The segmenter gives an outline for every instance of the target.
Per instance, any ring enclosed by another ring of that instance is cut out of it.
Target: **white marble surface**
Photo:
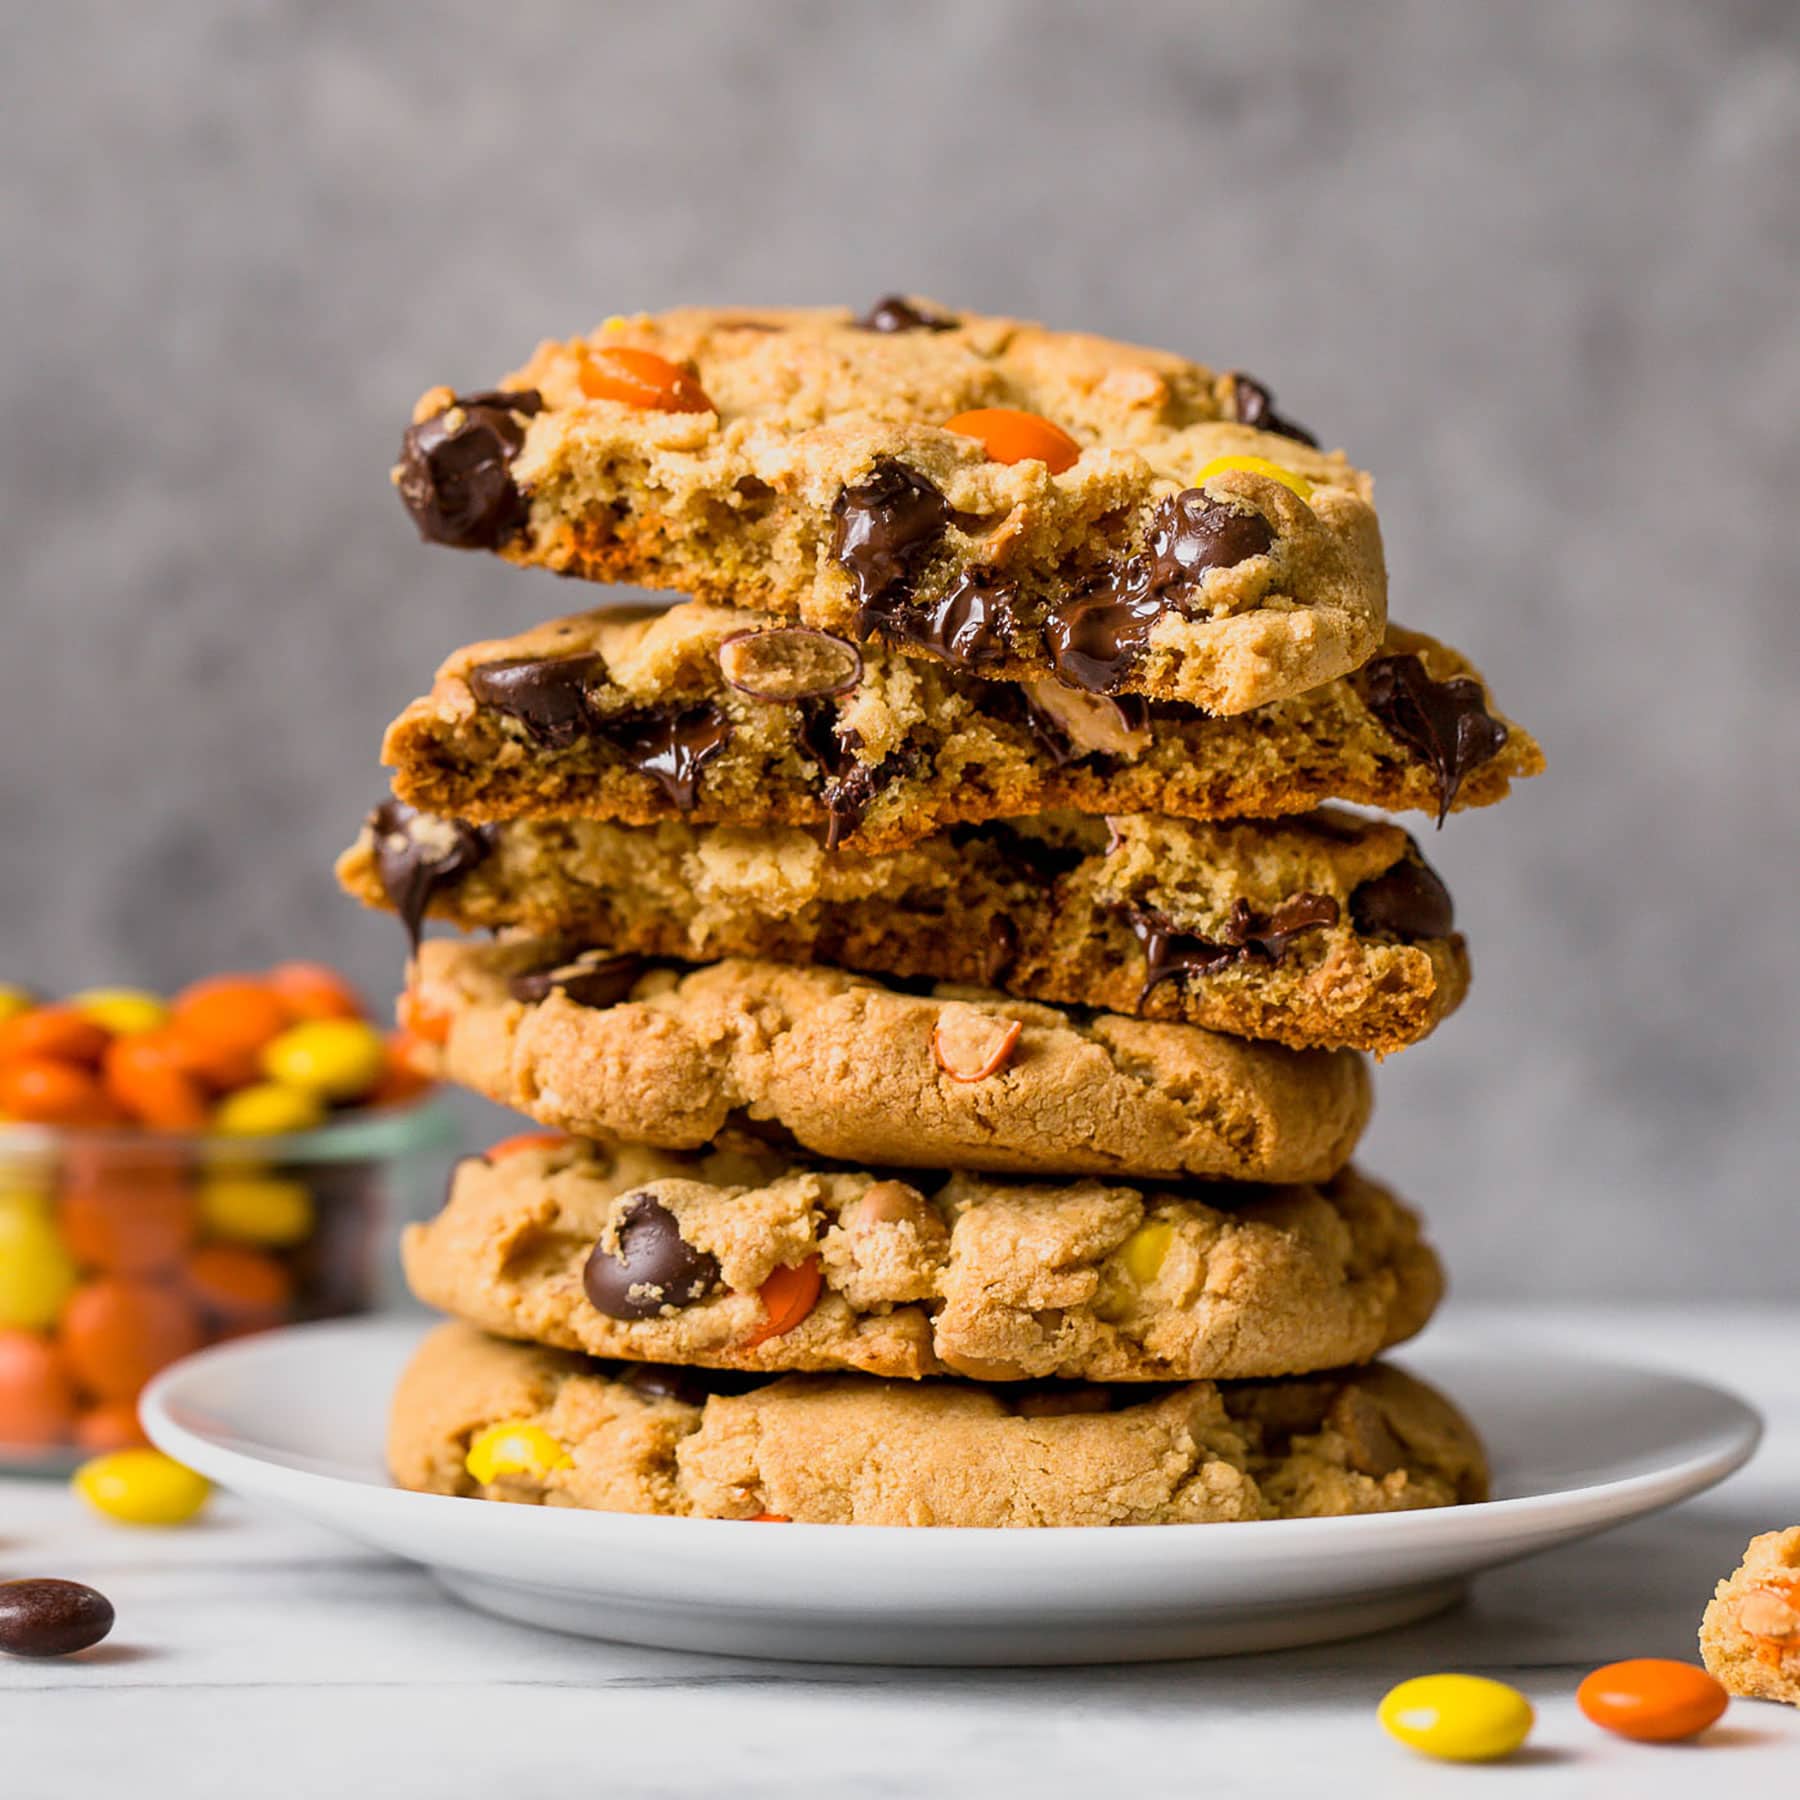
[[[93,1581],[114,1599],[121,1618],[113,1641],[82,1660],[0,1665],[0,1793],[28,1800],[371,1797],[524,1796],[905,1794],[1311,1796],[1324,1792],[1404,1797],[1485,1789],[1536,1797],[1789,1793],[1800,1769],[1800,1712],[1741,1702],[1702,1747],[1634,1747],[1596,1733],[1573,1708],[1573,1685],[1591,1665],[1629,1654],[1694,1655],[1694,1627],[1712,1585],[1755,1531],[1800,1520],[1800,1312],[1742,1309],[1510,1312],[1518,1327],[1680,1367],[1734,1386],[1766,1413],[1770,1435],[1750,1467],[1720,1489],[1672,1513],[1482,1580],[1466,1608],[1422,1627],[1320,1650],[1224,1661],[1110,1669],[924,1672],[724,1661],[566,1640],[501,1624],[455,1607],[418,1572],[221,1498],[202,1525],[168,1535],[125,1532],[87,1519],[57,1485],[0,1481],[0,1574],[55,1574]],[[1508,1764],[1478,1771],[1424,1763],[1380,1736],[1372,1707],[1393,1680],[1444,1667],[1494,1674],[1524,1687],[1540,1710],[1532,1747]]]

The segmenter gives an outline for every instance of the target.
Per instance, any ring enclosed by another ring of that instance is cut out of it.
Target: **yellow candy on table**
[[[84,1017],[118,1037],[129,1037],[160,1028],[168,1022],[171,1010],[161,996],[147,990],[123,987],[88,989],[71,997],[68,1004]]]
[[[551,1471],[572,1466],[572,1460],[561,1445],[547,1430],[527,1421],[511,1420],[489,1427],[474,1438],[465,1459],[465,1467],[474,1479],[485,1486],[501,1475],[514,1474],[542,1477]]]
[[[272,1082],[248,1086],[224,1097],[213,1114],[211,1130],[225,1135],[246,1136],[283,1135],[308,1131],[323,1123],[326,1108],[316,1094],[307,1090]]]
[[[386,1071],[386,1048],[383,1034],[366,1022],[339,1018],[304,1022],[278,1035],[263,1049],[263,1071],[277,1082],[319,1094],[329,1101],[346,1102],[362,1097],[375,1087]]]
[[[1164,1220],[1149,1220],[1133,1231],[1121,1247],[1119,1254],[1127,1273],[1140,1285],[1146,1285],[1155,1279],[1166,1257],[1174,1235],[1173,1225]]]
[[[1202,466],[1193,479],[1193,486],[1202,487],[1211,477],[1230,470],[1239,470],[1256,474],[1285,486],[1305,502],[1310,502],[1314,490],[1312,484],[1296,472],[1262,457],[1244,454],[1232,454],[1215,457]]]
[[[15,984],[0,983],[0,1020],[4,1020],[30,1010],[38,1003],[36,995],[30,990]]]
[[[73,1476],[73,1488],[100,1514],[121,1523],[146,1526],[177,1526],[194,1518],[206,1504],[212,1486],[202,1477],[157,1450],[137,1448],[111,1452],[83,1464]]]
[[[54,1325],[78,1279],[77,1268],[48,1217],[35,1210],[22,1207],[0,1210],[0,1329],[45,1330]]]
[[[1377,1717],[1386,1732],[1410,1748],[1435,1759],[1472,1762],[1493,1760],[1510,1754],[1524,1743],[1536,1719],[1530,1702],[1515,1687],[1487,1678],[1450,1672],[1413,1678],[1394,1687],[1381,1701]]]
[[[197,1197],[203,1226],[211,1236],[271,1248],[289,1247],[305,1240],[314,1228],[315,1208],[310,1190],[303,1181],[261,1175],[235,1173],[209,1176],[201,1183]]]

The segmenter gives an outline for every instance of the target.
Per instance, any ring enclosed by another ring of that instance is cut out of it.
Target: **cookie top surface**
[[[1387,581],[1367,476],[1280,417],[1261,384],[1159,352],[1009,320],[958,314],[945,328],[878,329],[843,310],[690,310],[610,320],[589,336],[547,343],[498,389],[470,395],[436,387],[419,401],[394,477],[426,537],[602,580],[626,580],[791,616],[988,676],[1051,675],[1091,692],[1142,692],[1231,713],[1303,690],[1360,665],[1380,644]]]
[[[537,979],[562,967],[569,946],[525,938],[492,944],[429,940],[416,957],[407,1011],[442,1042],[427,1054],[433,1068],[555,1129],[677,1148],[699,1148],[733,1126],[776,1134],[816,1154],[877,1165],[1283,1181],[1325,1179],[1344,1165],[1370,1113],[1370,1083],[1363,1059],[1350,1052],[1295,1052],[1182,1025],[1058,1009],[968,989],[913,994],[837,970],[732,958],[694,970],[589,963],[579,979]],[[978,1068],[969,1056],[983,1044],[989,1052]]]
[[[1411,1213],[1385,1189],[1348,1170],[1323,1186],[1254,1187],[1220,1183],[1156,1190],[1098,1181],[1026,1183],[970,1174],[870,1172],[769,1151],[707,1151],[689,1155],[569,1141],[511,1141],[459,1164],[443,1211],[405,1234],[407,1278],[419,1300],[501,1335],[601,1356],[751,1370],[850,1370],[900,1378],[959,1373],[981,1379],[1190,1380],[1282,1375],[1361,1362],[1422,1328],[1442,1292],[1442,1274]]]
[[[746,1379],[653,1365],[632,1367],[497,1341],[456,1323],[427,1338],[395,1393],[389,1440],[390,1469],[404,1488],[520,1502],[702,1517],[920,1526],[1019,1527],[1220,1522],[1394,1511],[1475,1501],[1486,1496],[1486,1462],[1474,1431],[1450,1403],[1420,1381],[1384,1366],[1317,1377],[1226,1385],[985,1387],[965,1382],[888,1382],[860,1376],[788,1376],[742,1391]],[[514,1456],[481,1481],[469,1470],[469,1448],[495,1426],[534,1428],[535,1467]]]

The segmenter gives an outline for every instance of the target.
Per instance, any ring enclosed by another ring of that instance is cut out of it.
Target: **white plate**
[[[423,1327],[415,1321],[363,1320],[298,1327],[217,1347],[164,1371],[143,1398],[142,1419],[163,1450],[247,1498],[270,1502],[432,1570],[450,1591],[481,1609],[557,1630],[660,1647],[811,1661],[910,1664],[1046,1664],[1157,1659],[1269,1649],[1347,1637],[1417,1620],[1454,1602],[1470,1574],[1635,1518],[1714,1484],[1747,1460],[1761,1431],[1757,1415],[1727,1392],[1666,1373],[1528,1348],[1502,1337],[1441,1333],[1401,1361],[1451,1394],[1482,1430],[1495,1460],[1497,1500],[1477,1506],[1367,1517],[1103,1530],[908,1530],[687,1520],[496,1504],[398,1491],[385,1482],[382,1453],[387,1398]]]

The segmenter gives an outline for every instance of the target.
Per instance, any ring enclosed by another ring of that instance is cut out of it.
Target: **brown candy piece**
[[[1372,936],[1392,936],[1407,944],[1423,939],[1448,937],[1454,929],[1454,910],[1451,895],[1438,874],[1414,854],[1404,858],[1383,873],[1356,887],[1350,898],[1351,921],[1359,933]]]
[[[850,642],[810,627],[786,626],[771,629],[739,631],[722,641],[717,658],[722,676],[733,689],[761,702],[786,702],[842,694],[854,688],[862,676],[862,653]]]
[[[593,1008],[607,1008],[625,1000],[648,965],[644,957],[629,953],[612,955],[599,951],[588,951],[571,961],[539,970],[527,970],[511,978],[507,986],[512,998],[526,1004],[537,1004],[558,991],[575,1004]]]
[[[543,409],[542,396],[534,389],[513,392],[493,391],[451,398],[440,411],[410,426],[404,437],[395,479],[398,492],[424,540],[467,549],[495,549],[524,526],[527,506],[512,476],[511,465],[525,439],[523,422]]]
[[[643,1194],[627,1200],[617,1235],[618,1255],[610,1254],[601,1243],[595,1246],[583,1268],[583,1289],[597,1311],[623,1321],[657,1316],[665,1307],[682,1308],[700,1300],[720,1279],[720,1267],[715,1257],[690,1245],[681,1236],[677,1220],[653,1195]]]
[[[22,1657],[41,1658],[58,1657],[80,1652],[104,1640],[115,1622],[114,1608],[104,1595],[87,1585],[56,1578],[29,1578],[0,1582],[0,1652]]]
[[[966,1084],[982,1081],[999,1072],[1010,1060],[1023,1034],[1020,1021],[997,1018],[974,1007],[952,1004],[944,1006],[931,1038],[933,1056],[939,1068],[954,1081]]]
[[[868,1230],[887,1225],[911,1225],[922,1239],[933,1243],[947,1239],[948,1230],[941,1216],[917,1190],[898,1180],[873,1182],[846,1214],[843,1222],[852,1229]]]
[[[1441,827],[1467,774],[1497,755],[1508,740],[1508,728],[1489,714],[1481,685],[1467,676],[1434,682],[1416,653],[1376,659],[1364,670],[1363,685],[1368,705],[1391,735],[1434,770],[1439,800],[1438,823]]]
[[[1026,706],[1042,712],[1080,756],[1095,753],[1128,758],[1142,754],[1152,744],[1147,714],[1141,707],[1129,709],[1116,698],[1082,691],[1052,680],[1023,684]]]

